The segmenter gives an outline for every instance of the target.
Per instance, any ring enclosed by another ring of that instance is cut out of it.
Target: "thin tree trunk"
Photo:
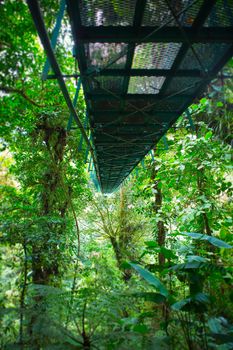
[[[162,190],[161,190],[159,181],[156,180],[157,171],[155,169],[155,163],[153,162],[152,166],[151,179],[153,182],[153,188],[155,195],[154,199],[153,210],[155,214],[156,215],[162,207]],[[165,228],[164,221],[160,220],[157,223],[157,242],[160,248],[164,247],[165,245],[166,232]],[[160,252],[158,257],[159,265],[162,266],[165,264],[165,259],[164,255]]]
[[[23,325],[25,306],[25,299],[27,283],[28,264],[27,257],[27,251],[26,244],[24,241],[23,245],[24,257],[24,264],[23,277],[23,281],[21,293],[20,298],[20,321],[19,338],[19,342],[21,350],[25,349],[24,348],[23,329]]]

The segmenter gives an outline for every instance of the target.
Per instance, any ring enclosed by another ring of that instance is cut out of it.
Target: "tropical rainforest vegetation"
[[[210,84],[205,95],[189,108],[192,119],[183,116],[114,194],[103,195],[95,187],[90,175],[90,160],[78,129],[66,130],[69,113],[55,80],[40,81],[45,58],[26,4],[22,1],[7,0],[0,6],[1,30],[0,34],[1,76],[1,169],[0,292],[0,349],[144,349],[190,349],[201,350],[212,349],[229,350],[233,348],[233,313],[232,200],[232,157],[231,150],[233,103],[232,80],[224,78],[233,72],[231,60],[220,76]],[[62,46],[62,40],[67,34],[64,29],[56,51],[63,71],[68,71],[67,61],[73,66],[72,53]],[[48,28],[52,28],[58,2],[45,0],[41,4]],[[78,98],[77,110],[84,121],[85,115],[85,104],[82,92]],[[71,79],[68,83],[71,94],[76,90]]]

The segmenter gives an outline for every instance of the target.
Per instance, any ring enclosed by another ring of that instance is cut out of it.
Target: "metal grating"
[[[233,0],[66,0],[67,9],[71,25],[75,48],[75,52],[85,96],[91,134],[89,139],[76,114],[52,50],[49,46],[49,39],[44,39],[44,24],[39,15],[37,0],[28,1],[32,15],[53,69],[69,108],[81,131],[91,153],[100,187],[103,192],[110,192],[116,189],[140,161],[152,148],[194,100],[202,95],[207,85],[233,55]]]
[[[231,44],[221,43],[197,43],[192,45],[193,48],[200,59],[202,64],[206,70],[211,70],[214,66],[218,62],[220,57],[219,54],[220,53],[224,55],[227,51],[230,48]],[[193,51],[191,48],[189,48],[179,67],[181,69],[191,69],[189,68],[198,69],[202,69],[202,68]]]
[[[175,100],[169,99],[162,101],[155,102],[154,107],[154,111],[157,112],[170,112],[175,114],[178,113],[183,106],[185,102],[181,98],[179,99],[173,99]],[[171,119],[171,114],[170,117]]]
[[[200,83],[201,83],[201,79],[200,78],[188,77],[175,77],[177,78],[172,78],[172,79],[167,90],[168,95],[169,94],[173,94],[177,92],[177,91],[181,91],[189,94],[195,92],[195,90]]]
[[[81,22],[83,26],[123,26],[132,25],[133,22],[136,0],[122,0],[118,1],[100,0],[80,0],[80,8]]]
[[[145,13],[144,13],[142,25],[145,26],[159,26],[164,24],[168,22],[167,26],[178,26],[165,0],[152,1],[148,0],[146,4]],[[183,26],[192,26],[198,12],[203,1],[203,0],[196,1],[184,0],[177,1],[177,0],[170,1],[171,5],[177,16],[179,20]],[[187,6],[189,8],[185,10]]]
[[[119,100],[101,100],[103,101],[93,100],[94,99],[90,100],[91,104],[91,106],[92,110],[96,111],[100,111],[105,110],[110,111],[114,110],[115,111],[119,111],[121,105]]]
[[[181,44],[177,43],[147,43],[136,46],[134,53],[132,68],[153,69],[153,68],[164,69],[170,69],[181,46]]]
[[[103,93],[106,91],[110,91],[113,93],[120,93],[122,89],[123,82],[123,78],[122,77],[110,76],[99,76],[101,77],[96,77],[91,80],[91,87],[93,92],[96,93],[102,94]]]
[[[217,27],[215,26],[224,27],[228,27],[233,25],[233,1],[231,0],[218,0],[214,6],[211,12],[204,25],[204,26],[211,27]]]
[[[121,43],[101,43],[95,42],[97,43],[93,43],[85,44],[85,52],[87,65],[88,67],[103,68],[111,63],[111,68],[124,68],[126,61],[126,54],[128,45]]]
[[[134,93],[141,94],[158,94],[161,88],[161,87],[165,80],[165,77],[131,77],[130,80],[128,89],[128,93],[131,94],[136,94]]]

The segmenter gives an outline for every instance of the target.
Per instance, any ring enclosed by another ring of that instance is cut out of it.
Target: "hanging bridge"
[[[54,74],[49,77],[57,79],[71,114],[68,126],[69,130],[72,122],[76,122],[91,154],[100,188],[104,192],[113,192],[175,122],[194,100],[201,96],[209,83],[233,55],[233,0],[79,0],[62,0],[51,41],[48,36],[38,2],[34,0],[27,0],[37,30],[48,58],[43,74],[47,78],[50,65]],[[86,103],[88,122],[91,132],[89,136],[75,109],[76,98],[72,101],[65,83],[65,77],[62,73],[55,55],[55,47],[61,21],[65,11],[67,11],[72,31],[74,46],[74,58],[78,61],[79,75],[72,74],[68,77],[79,77],[78,90],[82,83]]]

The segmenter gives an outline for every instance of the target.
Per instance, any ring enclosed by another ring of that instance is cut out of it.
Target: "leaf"
[[[222,349],[229,349],[229,350],[233,348],[233,329],[232,325],[228,323],[228,322],[225,318],[221,317],[217,318],[210,318],[208,321],[208,326],[210,330],[211,334],[210,335],[216,342],[217,340],[217,344],[224,344],[224,348],[223,346]]]
[[[203,266],[208,262],[208,259],[201,257],[203,256],[193,255],[188,255],[187,258],[187,262],[186,262],[182,264],[177,264],[170,267],[169,270],[177,271],[181,270],[198,269]]]
[[[201,104],[206,104],[207,102],[207,98],[202,98],[200,101]]]
[[[210,303],[209,295],[208,295],[204,293],[198,293],[194,295],[193,300],[200,302],[198,303],[206,304]]]
[[[221,322],[219,318],[210,318],[208,321],[208,325],[211,332],[214,333],[221,333],[222,331],[222,327]]]
[[[189,303],[189,308],[191,307],[191,309],[194,305],[198,305],[197,303],[203,304],[207,304],[210,302],[209,297],[207,294],[202,293],[198,293],[194,295],[177,302],[172,305],[172,309],[177,311],[187,309],[183,311],[188,311],[188,309],[184,307],[186,307]]]
[[[212,131],[210,131],[206,133],[205,136],[205,140],[207,140],[211,138],[213,134]]]
[[[151,285],[155,287],[163,296],[167,297],[169,294],[167,290],[163,284],[162,284],[158,278],[157,278],[147,270],[138,265],[134,263],[129,262],[130,265],[139,273],[141,277],[145,280]]]
[[[225,248],[229,249],[233,248],[232,246],[225,242],[217,238],[211,236],[207,236],[207,240],[212,244],[220,248]]]
[[[212,244],[212,245],[216,246],[220,248],[225,248],[229,249],[233,247],[232,246],[225,242],[219,239],[212,236],[204,235],[206,234],[194,233],[184,232],[182,233],[194,239],[205,240]]]
[[[181,270],[192,269],[199,269],[202,265],[203,263],[196,261],[192,261],[185,263],[177,264],[169,268],[169,270],[177,271]]]
[[[184,299],[175,303],[171,306],[172,309],[178,311],[180,310],[185,306],[191,302],[191,299],[189,298],[185,298],[187,299]]]
[[[158,244],[154,241],[147,241],[144,243],[148,246],[147,247],[153,248],[158,247]]]
[[[229,67],[233,68],[233,59],[232,57],[228,63]]]
[[[192,261],[202,262],[206,262],[209,260],[205,258],[200,256],[190,255],[188,256],[187,257],[188,262],[194,262]]]
[[[176,256],[171,249],[168,249],[164,247],[162,247],[161,246],[160,251],[164,256],[166,259],[175,259],[176,257]]]

